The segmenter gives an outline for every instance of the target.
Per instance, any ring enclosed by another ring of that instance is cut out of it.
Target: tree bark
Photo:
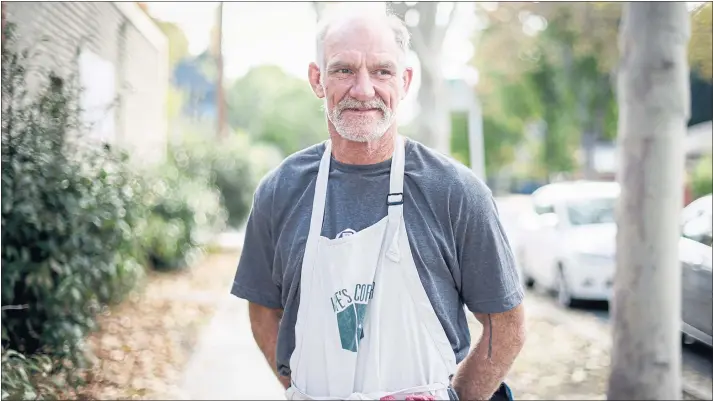
[[[407,5],[403,2],[389,2],[390,9],[403,20],[408,10],[413,9],[419,13],[419,22],[417,26],[409,28],[412,35],[412,47],[420,62],[420,87],[417,94],[418,112],[414,122],[416,128],[415,139],[445,154],[450,154],[451,117],[447,86],[441,70],[442,48],[446,33],[455,15],[455,8],[450,11],[448,23],[441,26],[436,23],[436,16],[439,2],[418,2],[412,6]]]
[[[421,61],[421,81],[417,97],[418,108],[419,112],[416,117],[418,138],[427,145],[444,154],[450,154],[451,124],[451,114],[446,83],[439,68],[426,68],[427,62]],[[441,56],[440,51],[423,50],[418,54],[423,56],[422,61],[427,57],[433,60],[440,60]]]
[[[426,144],[443,153],[450,154],[451,118],[447,87],[441,70],[442,47],[446,31],[451,22],[444,26],[437,26],[436,21],[438,2],[418,2],[415,7],[420,16],[418,27],[413,30],[413,46],[421,64],[421,83],[417,98],[419,112],[416,120],[417,124],[418,136],[424,140]],[[452,20],[454,13],[453,9],[448,20]]]
[[[612,310],[613,332],[612,362],[607,395],[609,399],[629,399],[668,400],[681,399],[681,275],[678,255],[679,229],[679,214],[682,207],[684,162],[683,143],[689,111],[689,70],[686,53],[690,32],[690,22],[685,3],[665,2],[627,2],[624,7],[620,38],[621,63],[618,78],[619,128],[618,138],[620,157],[618,180],[622,187],[617,212],[616,265]]]

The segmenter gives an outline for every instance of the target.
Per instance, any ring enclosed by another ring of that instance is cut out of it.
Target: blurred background
[[[280,388],[253,342],[244,304],[228,295],[242,243],[242,231],[258,181],[288,155],[327,138],[324,114],[307,81],[307,66],[315,57],[316,22],[339,4],[319,2],[2,2],[2,399],[274,399],[282,397]],[[508,378],[518,399],[604,399],[611,345],[608,306],[613,281],[617,158],[617,44],[622,4],[603,2],[374,2],[358,6],[387,7],[405,20],[413,36],[408,62],[414,69],[414,83],[399,115],[400,132],[453,157],[474,170],[493,191],[528,293],[530,339]],[[711,353],[711,229],[713,81],[711,3],[688,2],[692,32],[689,48],[691,113],[684,142],[686,166],[680,254],[684,288],[682,338],[684,393],[691,399],[711,399],[713,372]],[[473,337],[480,327],[472,321]]]

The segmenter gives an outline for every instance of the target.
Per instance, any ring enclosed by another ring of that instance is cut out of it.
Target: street
[[[713,376],[713,350],[700,343],[695,342],[690,344],[684,343],[682,347],[683,352],[682,355],[684,367],[691,370],[691,371],[709,378]],[[609,323],[609,313],[607,303],[590,302],[581,304],[577,309],[570,309],[570,313],[590,314],[605,323]],[[554,302],[552,298],[549,302]]]
[[[526,293],[526,303],[528,318],[536,319],[545,318],[552,323],[564,328],[573,335],[586,339],[597,346],[608,350],[611,343],[611,328],[609,324],[609,314],[607,302],[584,302],[574,308],[564,308],[558,304],[555,297],[536,287]],[[684,385],[692,386],[708,394],[713,385],[713,352],[703,344],[682,344],[682,356]],[[511,196],[496,199],[501,220],[512,246],[516,246],[519,240],[518,225],[518,217],[523,210],[529,206],[528,196]]]

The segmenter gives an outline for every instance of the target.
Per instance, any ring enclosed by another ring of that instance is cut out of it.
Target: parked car
[[[518,255],[522,276],[526,286],[531,287],[536,283],[543,288],[556,292],[559,303],[568,307],[577,299],[596,300],[607,300],[611,297],[615,262],[614,256],[616,227],[614,210],[620,187],[614,182],[572,181],[545,185],[531,194],[532,210],[522,215],[522,234],[520,239]]]
[[[685,339],[698,341],[713,347],[713,278],[712,274],[713,258],[712,254],[713,230],[713,196],[707,195],[692,202],[683,210],[681,222],[681,237],[679,252],[682,270],[682,329]]]
[[[577,181],[546,185],[534,192],[531,198],[532,209],[522,217],[522,231],[518,245],[517,254],[522,276],[526,286],[531,287],[536,284],[557,294],[558,302],[564,306],[571,306],[576,300],[598,300],[609,301],[612,295],[613,278],[615,269],[616,227],[614,210],[619,191],[618,183],[605,182]],[[682,278],[682,330],[685,338],[696,340],[712,347],[713,325],[713,279],[712,274],[713,258],[711,245],[713,241],[713,196],[707,195],[689,204],[681,213],[681,238],[679,242],[679,255]]]

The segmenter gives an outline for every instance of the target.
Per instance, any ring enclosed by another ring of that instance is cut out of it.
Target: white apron
[[[411,252],[403,216],[404,139],[397,136],[390,174],[390,194],[384,194],[384,202],[388,202],[388,216],[372,226],[349,236],[333,239],[321,236],[331,155],[331,141],[327,141],[317,178],[309,232],[305,248],[301,274],[300,302],[295,330],[296,346],[290,359],[291,385],[286,392],[287,399],[296,400],[376,400],[389,395],[402,400],[408,395],[431,395],[440,400],[448,400],[449,381],[456,369],[455,355],[422,285]]]

